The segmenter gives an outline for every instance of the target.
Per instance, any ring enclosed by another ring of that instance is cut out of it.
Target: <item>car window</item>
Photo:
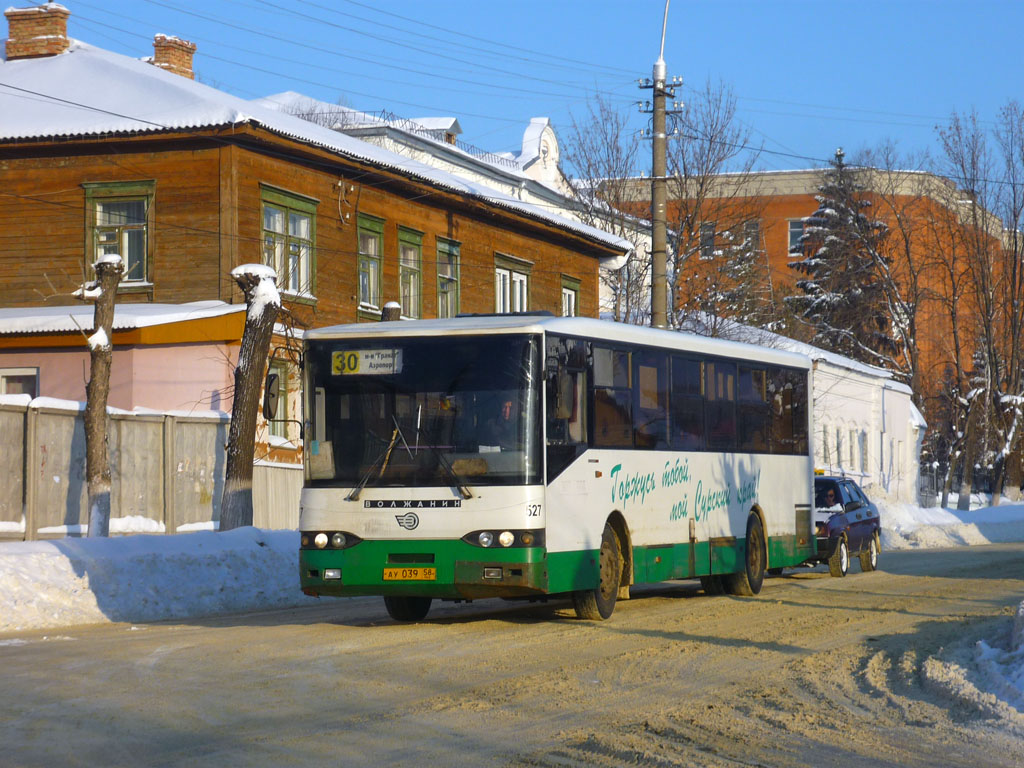
[[[827,508],[842,503],[842,497],[841,492],[836,483],[828,481],[816,482],[815,486],[816,494],[816,506],[820,508]],[[831,491],[832,497],[828,496]]]
[[[844,500],[844,504],[854,502],[864,502],[863,495],[859,493],[859,490],[853,482],[849,481],[844,481],[842,485],[845,498]]]

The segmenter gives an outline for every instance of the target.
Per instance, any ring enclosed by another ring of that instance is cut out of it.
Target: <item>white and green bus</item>
[[[507,315],[337,326],[305,332],[305,477],[300,513],[302,590],[311,596],[380,595],[395,620],[424,619],[433,600],[570,597],[580,618],[604,619],[633,584],[699,578],[708,593],[757,594],[767,570],[799,564],[814,554],[808,360],[796,354],[679,333],[589,319],[531,315]]]

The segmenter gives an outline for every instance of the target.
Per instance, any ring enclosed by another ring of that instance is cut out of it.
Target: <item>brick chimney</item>
[[[155,66],[190,79],[194,79],[193,64],[193,58],[196,48],[196,44],[175,37],[158,34],[153,38],[154,56],[151,63]]]
[[[52,56],[66,52],[71,44],[66,33],[69,14],[68,9],[56,3],[47,3],[46,5],[28,8],[10,8],[4,12],[9,26],[8,38],[6,42],[6,60],[11,60]]]

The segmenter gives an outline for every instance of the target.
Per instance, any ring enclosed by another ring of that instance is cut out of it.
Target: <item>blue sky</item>
[[[149,55],[153,33],[176,35],[197,43],[196,69],[202,81],[249,99],[290,89],[371,112],[386,110],[401,116],[453,115],[459,118],[466,142],[491,151],[515,151],[530,117],[547,115],[564,137],[573,117],[585,114],[588,98],[597,91],[628,112],[637,131],[648,121],[630,105],[650,94],[636,87],[637,78],[649,77],[659,47],[664,0],[244,0],[63,0],[71,12],[69,35],[133,57]],[[685,79],[677,97],[687,99],[710,78],[728,85],[738,98],[739,117],[766,151],[758,164],[765,169],[807,168],[824,163],[840,145],[850,154],[892,138],[904,152],[935,151],[935,126],[955,111],[976,108],[983,121],[991,121],[1024,82],[1019,36],[1024,24],[1024,3],[1017,0],[859,0],[718,0],[672,0],[664,51],[669,73]],[[13,1],[18,8],[37,3]]]

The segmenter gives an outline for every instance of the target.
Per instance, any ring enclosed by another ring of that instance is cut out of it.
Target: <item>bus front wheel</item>
[[[429,611],[433,599],[429,597],[407,596],[385,596],[384,601],[387,612],[393,620],[405,622],[415,622],[423,620]]]
[[[758,516],[752,514],[748,519],[746,534],[746,541],[743,568],[740,572],[726,575],[723,577],[727,591],[731,594],[742,596],[753,596],[760,592],[765,577],[767,556],[766,551],[766,544],[762,525]]]
[[[599,558],[599,585],[594,589],[575,591],[572,596],[574,608],[578,618],[588,620],[602,620],[610,617],[614,609],[618,594],[622,575],[622,556],[618,538],[610,524],[606,523],[602,536]]]

